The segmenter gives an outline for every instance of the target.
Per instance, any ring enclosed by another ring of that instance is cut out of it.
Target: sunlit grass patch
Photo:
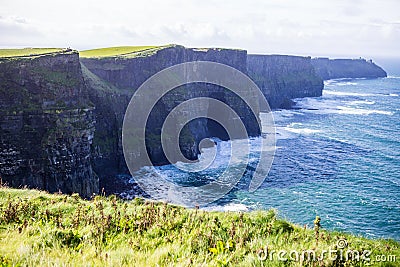
[[[146,51],[153,50],[154,50],[161,47],[159,46],[120,46],[116,47],[111,47],[94,49],[88,50],[80,51],[80,57],[85,58],[90,58],[107,57],[122,56],[126,56],[130,54],[133,54]]]
[[[53,53],[61,52],[65,49],[59,48],[23,48],[21,49],[0,49],[0,58],[5,57],[17,57],[30,56],[34,56]]]

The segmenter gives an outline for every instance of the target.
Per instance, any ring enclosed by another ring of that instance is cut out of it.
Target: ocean
[[[240,183],[228,195],[204,208],[210,210],[250,210],[276,208],[280,217],[297,224],[311,227],[316,215],[320,216],[322,227],[326,229],[343,231],[372,238],[392,238],[400,241],[400,76],[375,79],[342,79],[326,81],[322,97],[296,99],[295,109],[273,111],[276,130],[277,148],[271,170],[263,183],[257,191],[251,193],[246,188],[246,182],[251,174],[251,166],[257,163],[257,148],[262,137],[249,139],[252,146],[250,154],[250,168]],[[167,179],[176,183],[189,185],[212,179],[223,171],[229,159],[231,141],[217,141],[217,154],[212,165],[207,170],[200,173],[185,173],[171,165],[156,167],[158,172]],[[136,173],[130,182],[134,185],[134,179],[145,179],[149,169],[145,167]],[[205,149],[201,155],[203,159],[214,155]],[[133,190],[127,190],[122,196],[128,196]],[[154,198],[162,199],[162,188],[159,196]]]

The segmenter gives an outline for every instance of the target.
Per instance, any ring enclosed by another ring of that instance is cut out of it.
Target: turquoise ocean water
[[[213,210],[244,210],[277,208],[280,216],[295,223],[311,225],[316,215],[321,216],[323,228],[345,231],[375,238],[382,237],[400,239],[400,76],[376,79],[343,79],[326,81],[323,97],[298,99],[296,109],[273,111],[277,135],[277,149],[272,167],[262,186],[255,192],[251,193],[243,186],[239,184],[229,195],[206,208]],[[160,173],[167,179],[188,185],[211,179],[221,173],[229,160],[230,141],[219,141],[215,163],[206,171],[199,173],[183,173],[171,165],[157,167]],[[251,142],[253,147],[250,157],[253,166],[257,159],[257,147],[260,138],[252,138]],[[147,169],[143,168],[137,174],[136,178],[145,179]],[[245,175],[250,176],[251,170]]]

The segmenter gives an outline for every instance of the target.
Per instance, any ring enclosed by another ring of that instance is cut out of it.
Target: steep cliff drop
[[[268,101],[271,108],[290,108],[292,104],[292,100],[290,99],[305,97],[317,97],[322,95],[323,85],[322,79],[317,75],[309,57],[305,57],[281,55],[248,55],[247,60],[247,68],[248,74],[259,87],[262,91]]]
[[[92,168],[91,161],[91,143],[95,129],[94,108],[88,100],[85,84],[81,72],[78,52],[69,49],[36,54],[33,48],[28,54],[22,56],[6,57],[0,57],[0,176],[3,182],[14,187],[27,186],[33,188],[39,188],[51,192],[78,193],[85,197],[89,197],[94,193],[98,193],[98,179]]]
[[[248,74],[260,88],[267,99],[271,108],[291,108],[293,98],[322,96],[323,79],[350,77],[383,77],[387,74],[372,62],[363,60],[334,60],[282,55],[248,55],[245,50],[214,48],[207,49],[186,48],[177,44],[157,47],[124,47],[83,51],[80,59],[78,53],[70,49],[30,49],[18,51],[12,56],[0,54],[0,176],[3,182],[15,187],[26,186],[43,189],[53,192],[61,191],[65,193],[76,192],[88,198],[102,187],[112,193],[117,174],[129,174],[123,155],[121,136],[122,124],[126,108],[132,96],[141,84],[154,74],[168,67],[181,63],[193,61],[211,61],[228,65]],[[258,117],[253,115],[244,102],[235,94],[214,84],[195,83],[176,88],[163,97],[154,107],[148,119],[146,139],[147,150],[154,164],[169,164],[162,150],[160,139],[160,130],[166,117],[176,105],[186,100],[198,97],[208,97],[222,101],[235,110],[244,123],[249,136],[259,136]],[[180,134],[180,148],[187,159],[196,159],[199,152],[198,142],[206,137],[228,138],[226,131],[216,122],[203,118],[190,121]],[[254,103],[258,103],[257,98],[253,97]]]
[[[317,73],[322,79],[326,80],[330,79],[347,78],[374,78],[387,77],[387,73],[380,67],[374,63],[370,60],[361,59],[340,59],[318,58],[313,58],[311,61]]]
[[[155,47],[135,52],[109,56],[103,56],[101,50],[96,56],[92,56],[97,51],[85,52],[81,54],[82,67],[84,76],[90,88],[89,93],[91,101],[95,104],[97,123],[93,145],[94,155],[94,169],[100,175],[102,184],[108,188],[112,187],[109,180],[117,174],[128,173],[122,153],[121,135],[122,123],[125,111],[131,97],[141,84],[156,73],[166,68],[180,63],[192,61],[211,61],[228,65],[246,73],[246,51],[242,50],[222,49],[192,49],[177,45],[169,45],[162,47]],[[176,105],[186,100],[198,97],[210,97],[226,103],[238,113],[245,125],[249,136],[256,136],[261,133],[257,123],[259,118],[254,116],[246,105],[238,96],[226,89],[212,84],[202,84],[197,83],[178,87],[166,95],[155,105],[148,119],[146,131],[146,146],[153,164],[169,164],[163,153],[160,137],[160,130],[166,117]],[[196,159],[199,153],[198,142],[206,137],[218,137],[222,139],[228,139],[226,133],[218,123],[204,118],[200,118],[190,122],[183,130],[180,137],[180,147],[185,157],[189,159]],[[258,101],[253,97],[255,104]],[[246,88],[242,88],[246,94]],[[208,110],[207,105],[203,109]]]

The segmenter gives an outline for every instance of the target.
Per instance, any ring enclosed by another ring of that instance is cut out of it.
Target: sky
[[[148,45],[179,44],[189,47],[221,47],[246,49],[248,53],[271,54],[285,54],[313,56],[382,58],[400,57],[400,0],[249,0],[245,1],[201,0],[171,0],[159,1],[151,0],[131,1],[111,0],[107,1],[97,0],[44,0],[40,1],[0,0],[0,48],[21,47],[69,47],[80,50],[101,47],[127,45]]]

